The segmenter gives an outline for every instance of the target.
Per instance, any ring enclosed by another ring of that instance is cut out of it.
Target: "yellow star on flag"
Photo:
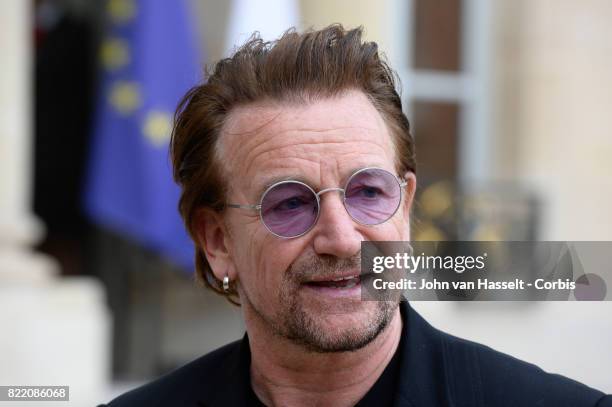
[[[130,56],[127,42],[119,38],[112,38],[105,40],[101,47],[101,59],[104,67],[109,70],[116,70],[126,65],[130,62]]]
[[[172,128],[172,117],[168,112],[160,111],[152,111],[147,114],[145,119],[142,131],[146,138],[156,147],[162,147],[166,145],[170,139]]]
[[[109,95],[109,102],[120,114],[127,115],[133,113],[136,109],[140,107],[141,103],[140,87],[139,87],[138,83],[129,81],[119,81],[112,85]]]
[[[109,0],[107,6],[107,10],[109,15],[111,19],[114,23],[124,23],[130,20],[134,17],[136,12],[136,8],[135,4],[133,0]]]

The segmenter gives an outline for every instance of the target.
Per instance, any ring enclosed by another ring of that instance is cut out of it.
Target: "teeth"
[[[331,280],[335,282],[340,281],[353,279],[356,277],[352,276],[347,276],[349,277],[342,277],[335,279]]]

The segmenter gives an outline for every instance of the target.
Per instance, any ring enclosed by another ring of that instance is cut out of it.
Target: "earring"
[[[227,274],[223,279],[223,288],[225,292],[228,292],[229,290],[229,277]]]

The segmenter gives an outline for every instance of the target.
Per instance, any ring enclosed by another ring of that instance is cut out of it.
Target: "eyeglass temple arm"
[[[249,205],[231,204],[227,204],[227,207],[245,209],[257,210],[261,209],[261,205],[260,204],[254,205]]]

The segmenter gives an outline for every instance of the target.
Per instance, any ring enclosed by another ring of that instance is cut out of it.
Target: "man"
[[[109,406],[242,406],[246,405],[293,406],[604,406],[611,401],[600,392],[479,345],[446,335],[427,324],[405,301],[360,301],[360,245],[362,241],[410,241],[410,211],[416,186],[414,146],[389,67],[379,58],[376,44],[362,42],[360,29],[346,31],[337,24],[320,31],[288,32],[274,44],[252,39],[229,58],[219,62],[205,84],[192,88],[178,108],[172,142],[172,156],[176,179],[183,189],[179,209],[197,246],[196,269],[206,285],[241,305],[247,332],[243,339],[213,352],[145,386],[118,397]]]

